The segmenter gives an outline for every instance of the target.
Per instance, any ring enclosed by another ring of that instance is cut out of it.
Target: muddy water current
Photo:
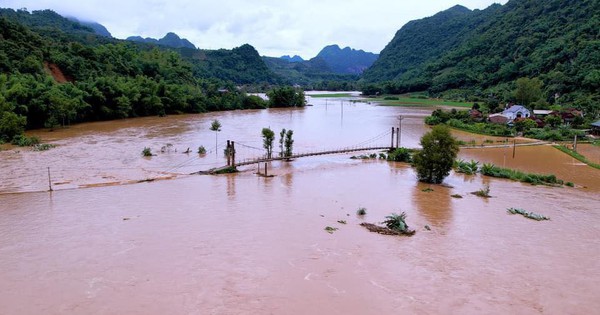
[[[254,156],[261,146],[260,128],[294,129],[295,152],[350,146],[374,138],[385,145],[392,141],[388,136],[376,138],[398,124],[397,115],[403,115],[401,145],[418,148],[419,137],[428,130],[422,120],[432,109],[387,107],[345,102],[343,109],[340,100],[311,99],[312,108],[289,110],[241,111],[85,124],[49,133],[44,131],[34,133],[58,147],[41,153],[16,148],[0,152],[0,314],[391,314],[401,312],[412,314],[594,314],[600,306],[600,171],[576,162],[550,146],[517,147],[513,160],[511,147],[461,150],[461,157],[534,172],[548,172],[575,183],[577,188],[536,186],[475,175],[450,174],[443,186],[418,183],[411,166],[375,160],[350,160],[350,154],[319,156],[269,164],[270,178],[255,176],[255,166],[244,167],[239,174],[213,176],[185,175],[224,164],[221,145],[215,153],[215,133],[208,130],[211,119],[219,119],[223,126],[217,141],[235,140],[240,159]],[[383,236],[366,231],[359,222],[381,222],[389,213],[406,211],[408,224],[418,232],[412,237]],[[552,220],[539,222],[505,212],[507,207],[518,207],[548,216]],[[469,193],[489,184],[492,198],[483,199]],[[181,153],[189,147],[194,152],[200,144],[209,151],[205,156]],[[54,192],[47,192],[47,166],[51,170]],[[142,148],[150,147],[156,156],[141,158]],[[365,217],[355,215],[359,206],[368,209]],[[328,226],[339,229],[330,234],[323,229]],[[170,179],[139,183],[141,179]]]

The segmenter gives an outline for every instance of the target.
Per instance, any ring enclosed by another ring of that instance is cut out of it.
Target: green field
[[[332,94],[308,94],[306,95],[315,98],[339,98],[352,97],[353,95],[349,93],[336,93]]]
[[[440,99],[420,98],[413,98],[405,96],[394,96],[399,99],[395,100],[386,99],[383,97],[373,98],[368,100],[388,106],[446,106],[461,107],[470,108],[473,106],[473,102],[465,102],[449,101]]]

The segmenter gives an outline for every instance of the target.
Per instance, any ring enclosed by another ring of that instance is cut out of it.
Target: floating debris
[[[543,215],[532,212],[529,212],[523,209],[515,208],[508,208],[507,211],[511,214],[520,214],[527,218],[532,219],[537,221],[550,220],[550,218]]]
[[[455,194],[451,195],[451,197],[459,199],[462,199],[463,197],[462,195],[458,194]]]
[[[338,220],[337,222],[341,224],[346,224],[348,223],[344,220]]]
[[[424,227],[427,231],[431,231],[431,228],[427,225],[424,226]]]
[[[390,229],[386,227],[382,227],[371,223],[361,223],[360,225],[366,228],[371,232],[373,232],[385,235],[402,235],[411,236],[415,234],[415,230],[407,230],[403,232]]]
[[[334,234],[332,233],[338,230],[338,228],[327,226],[324,230],[331,234]]]

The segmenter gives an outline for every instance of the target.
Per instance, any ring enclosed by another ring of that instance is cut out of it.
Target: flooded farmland
[[[600,259],[600,171],[582,164],[550,146],[517,147],[513,160],[511,147],[461,150],[460,157],[531,172],[550,173],[576,184],[576,188],[537,186],[485,177],[450,174],[443,186],[418,183],[410,165],[374,160],[350,160],[350,154],[319,156],[269,164],[270,178],[255,176],[255,166],[245,166],[239,174],[208,176],[187,174],[225,164],[222,141],[235,140],[240,159],[260,155],[262,127],[294,129],[294,150],[298,152],[350,146],[375,138],[373,144],[389,144],[390,137],[376,138],[398,125],[398,116],[403,115],[401,145],[416,148],[420,137],[429,129],[422,123],[430,108],[385,107],[332,99],[311,99],[307,108],[228,112],[83,124],[52,132],[33,132],[58,147],[42,153],[19,149],[0,151],[0,302],[2,314],[382,314],[402,312],[413,314],[451,313],[470,314],[592,314],[600,307]],[[358,224],[362,222],[378,223],[393,212],[407,212],[407,224],[418,232],[410,238],[372,234]],[[511,206],[550,216],[550,221],[537,222],[505,212]],[[469,193],[489,184],[492,198],[483,199]],[[222,131],[216,135],[208,129],[213,118],[223,123]],[[149,146],[156,155],[143,159],[141,150]],[[54,191],[48,193],[48,166],[51,172]],[[194,152],[201,144],[209,151],[202,157]],[[365,217],[355,215],[359,206],[368,209]],[[327,225],[339,229],[331,234],[323,230]],[[470,135],[456,133],[468,142]]]

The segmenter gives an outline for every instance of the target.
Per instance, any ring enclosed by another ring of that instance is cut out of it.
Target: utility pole
[[[399,122],[399,127],[397,137],[398,138],[397,143],[397,147],[400,147],[401,143],[401,138],[402,124],[402,120],[405,118],[401,115],[397,118]]]
[[[514,140],[513,143],[513,159],[515,158],[516,148],[516,140]]]
[[[48,174],[48,178],[49,190],[51,192],[53,191],[51,182],[50,167],[47,167]]]
[[[234,167],[235,167],[235,142],[233,141],[231,141],[231,166]]]

